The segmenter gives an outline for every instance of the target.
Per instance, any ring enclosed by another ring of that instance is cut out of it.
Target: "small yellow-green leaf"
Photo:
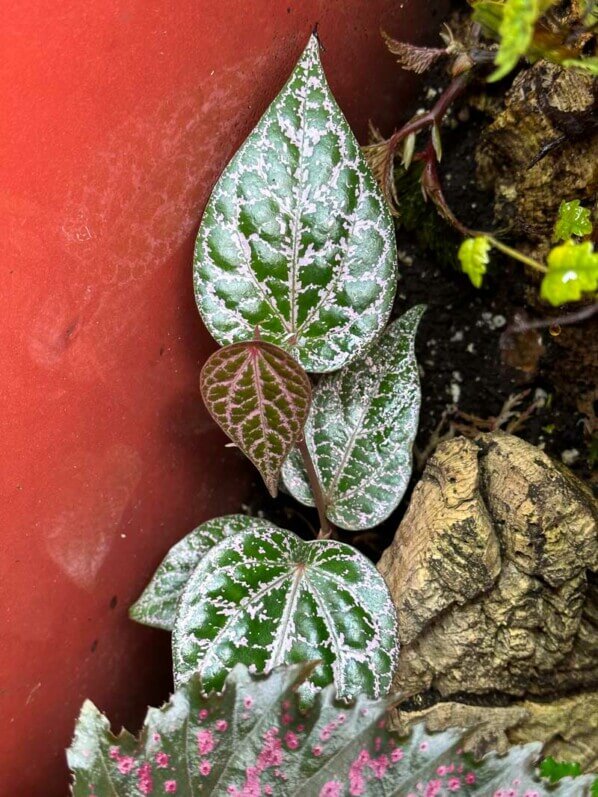
[[[483,282],[483,278],[487,271],[487,266],[489,262],[489,253],[491,249],[491,244],[489,240],[486,236],[479,236],[464,240],[461,245],[458,252],[458,257],[462,267],[463,272],[468,275],[472,283],[476,288],[480,288]]]
[[[553,237],[553,242],[565,241],[574,236],[582,237],[591,234],[593,228],[592,226],[590,210],[581,206],[579,200],[574,200],[570,201],[562,201],[559,207],[557,219],[554,230]]]
[[[589,73],[590,74],[598,77],[598,57],[594,56],[580,59],[565,59],[561,64],[566,67],[579,69]]]
[[[592,242],[576,243],[572,240],[567,242],[552,249],[547,258],[548,272],[543,279],[540,293],[542,298],[556,306],[581,299],[583,294],[594,292],[598,289],[598,253],[594,253]]]
[[[402,161],[405,170],[409,169],[413,158],[415,148],[416,140],[416,134],[411,132],[406,138],[404,143]]]
[[[437,159],[440,162],[442,158],[442,144],[440,130],[439,126],[435,123],[432,127],[432,134],[431,136],[434,149]]]
[[[232,344],[214,353],[204,365],[201,375],[201,390],[204,401],[211,415],[235,444],[242,450],[260,471],[271,494],[275,497],[282,464],[295,443],[301,438],[311,401],[311,385],[308,377],[300,365],[286,352],[274,345],[259,340],[246,343]]]
[[[477,0],[473,3],[472,14],[472,20],[482,26],[485,34],[491,37],[499,38],[499,33],[504,11],[504,4],[499,0]]]
[[[516,65],[519,60],[526,52],[533,38],[535,24],[542,12],[542,6],[539,0],[504,0],[502,18],[499,28],[500,44],[495,60],[496,69],[489,78],[490,82],[499,80],[509,73]]]

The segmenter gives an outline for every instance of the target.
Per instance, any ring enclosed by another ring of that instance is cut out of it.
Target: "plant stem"
[[[462,223],[454,214],[448,204],[444,195],[437,167],[437,157],[433,146],[430,142],[421,155],[421,158],[424,162],[424,168],[421,178],[421,184],[424,192],[424,196],[432,200],[441,216],[459,232],[465,237],[477,235]]]
[[[554,326],[563,326],[578,323],[591,318],[598,313],[598,303],[584,306],[578,310],[561,315],[533,320],[526,319],[514,321],[506,331],[517,334],[536,329],[548,328]]]
[[[444,195],[437,167],[437,157],[432,145],[428,144],[421,156],[425,163],[421,180],[425,195],[433,201],[442,217],[447,221],[459,232],[466,237],[472,237],[483,236],[487,238],[491,245],[508,256],[521,262],[538,272],[545,274],[548,270],[546,266],[498,240],[490,233],[472,230],[462,223],[454,214],[448,204]]]
[[[316,539],[328,539],[332,537],[333,533],[333,528],[326,516],[326,499],[323,491],[312,459],[304,438],[298,444],[305,468],[307,472],[310,485],[315,501],[320,523],[320,530]]]
[[[471,76],[471,72],[464,72],[453,79],[434,105],[428,112],[416,117],[394,133],[389,139],[383,172],[383,190],[386,196],[389,196],[389,187],[392,180],[394,158],[399,144],[410,134],[435,125],[439,125],[447,111],[456,98],[462,94],[467,86]]]
[[[510,247],[496,239],[492,236],[486,233],[476,233],[479,235],[485,235],[493,246],[509,256],[527,265],[533,269],[541,273],[547,273],[547,267],[535,260],[527,256],[515,249]]]

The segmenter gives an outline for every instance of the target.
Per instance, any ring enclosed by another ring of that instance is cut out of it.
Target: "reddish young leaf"
[[[426,71],[440,58],[448,55],[447,50],[438,48],[419,47],[405,42],[395,40],[382,30],[382,35],[389,50],[392,54],[397,56],[398,63],[405,69],[420,74]]]
[[[279,477],[283,462],[297,441],[301,438],[311,402],[311,387],[309,379],[302,367],[288,354],[275,345],[260,341],[232,344],[219,350],[208,359],[201,372],[201,392],[207,408],[214,419],[231,439],[259,469],[272,496],[276,496]]]

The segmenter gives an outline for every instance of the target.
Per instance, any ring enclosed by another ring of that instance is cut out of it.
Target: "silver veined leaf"
[[[328,520],[345,529],[362,530],[378,525],[394,510],[402,498],[411,474],[413,444],[417,429],[421,396],[414,344],[418,323],[425,308],[419,306],[413,308],[390,325],[377,342],[342,371],[322,378],[313,393],[312,406],[304,431],[306,443],[323,489]],[[283,481],[296,500],[308,505],[315,505],[299,452],[295,448],[283,466]]]
[[[250,342],[233,344],[216,351],[203,366],[200,382],[202,396],[206,406],[213,418],[259,470],[271,495],[276,497],[280,474],[284,461],[295,444],[301,439],[311,400],[311,384],[305,371],[290,355],[280,348],[262,341],[255,340]]]
[[[396,287],[396,245],[392,218],[354,136],[328,87],[319,57],[317,40],[312,37],[285,86],[222,174],[206,207],[195,246],[194,279],[198,308],[210,332],[221,345],[249,340],[258,326],[263,339],[289,351],[308,372],[328,372],[340,368],[379,333],[388,318]]]
[[[108,719],[88,700],[82,707],[67,758],[73,777],[73,797],[138,797],[148,795],[255,797],[269,795],[280,797],[344,797],[352,794],[373,797],[446,797],[454,794],[463,797],[489,797],[496,794],[512,797],[578,797],[590,792],[593,776],[566,777],[552,787],[538,776],[536,768],[541,748],[540,742],[511,747],[504,756],[492,754],[477,762],[463,749],[467,734],[457,728],[430,734],[422,724],[416,725],[408,736],[400,736],[387,729],[389,700],[372,701],[361,696],[351,705],[336,702],[332,686],[319,693],[311,710],[303,711],[297,700],[297,690],[312,671],[309,664],[279,668],[266,677],[253,677],[245,667],[237,666],[227,678],[222,694],[204,695],[199,678],[192,678],[159,709],[149,708],[139,740],[124,730],[117,738],[111,733]]]
[[[242,515],[229,515],[205,522],[184,537],[170,549],[141,596],[131,607],[129,611],[130,617],[139,623],[171,631],[174,624],[178,601],[191,574],[208,551],[225,538],[247,529],[261,529],[276,528],[273,524],[261,519]]]
[[[204,557],[189,579],[180,601],[173,631],[173,658],[175,682],[179,685],[198,671],[207,690],[222,688],[227,674],[240,662],[257,673],[267,672],[281,664],[312,660],[320,662],[302,688],[302,697],[307,704],[317,689],[334,682],[339,698],[349,698],[361,692],[374,696],[386,694],[389,689],[398,654],[396,611],[385,582],[371,562],[348,544],[326,540],[305,542],[291,532],[273,528],[243,531],[222,541]]]

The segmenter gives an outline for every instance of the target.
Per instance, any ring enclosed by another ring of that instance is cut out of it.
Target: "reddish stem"
[[[383,168],[384,192],[388,197],[388,182],[392,179],[393,161],[399,144],[409,135],[425,128],[440,124],[448,109],[458,96],[463,93],[469,82],[471,75],[471,70],[462,73],[454,78],[429,111],[413,119],[393,134],[388,141],[388,146]]]
[[[298,444],[298,445],[308,477],[313,496],[315,501],[320,523],[320,530],[316,539],[330,539],[333,535],[334,528],[329,522],[326,516],[327,503],[312,459],[304,438]]]
[[[424,162],[424,169],[421,176],[421,182],[425,196],[430,198],[434,203],[441,216],[463,235],[467,237],[478,234],[464,225],[454,214],[448,204],[444,195],[437,167],[437,157],[432,144],[430,142],[420,157]]]

